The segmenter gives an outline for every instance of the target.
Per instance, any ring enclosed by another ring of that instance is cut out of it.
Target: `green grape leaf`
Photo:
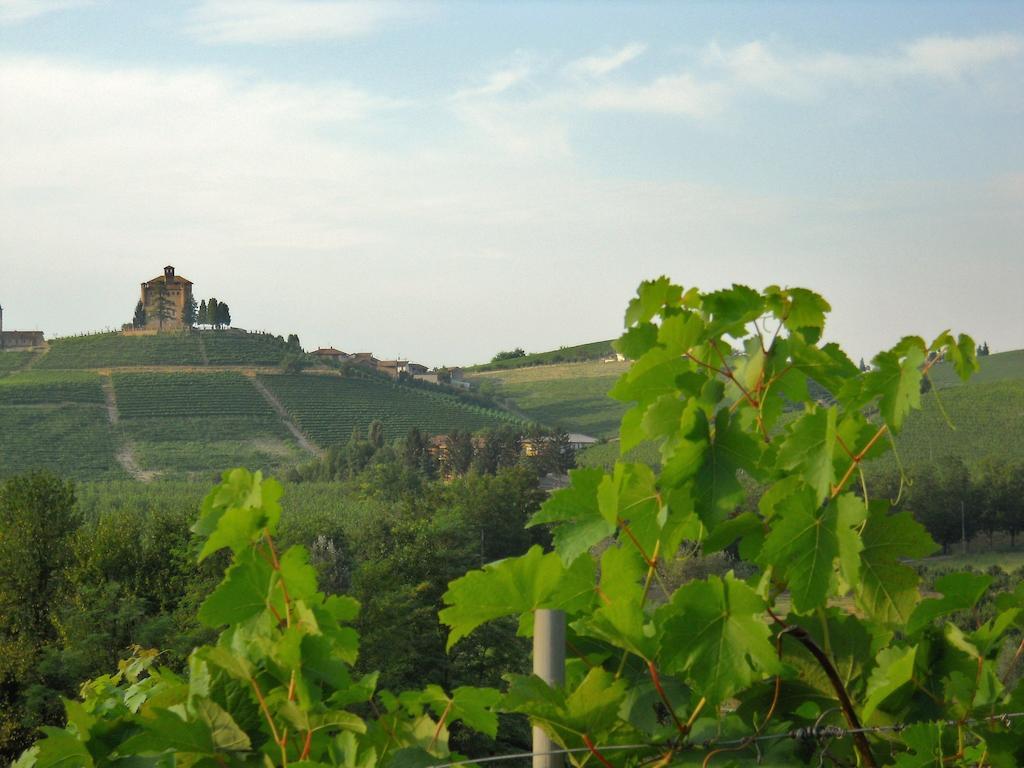
[[[209,731],[214,749],[219,752],[228,751],[245,751],[251,748],[250,738],[229,713],[209,698],[204,697],[196,699],[195,706],[196,714],[206,725]]]
[[[193,528],[193,532],[206,539],[199,556],[200,561],[221,548],[230,547],[236,554],[262,535],[264,528],[272,535],[280,518],[281,509],[279,502],[283,489],[277,481],[271,478],[263,481],[261,472],[251,474],[246,470],[239,468],[225,473],[222,482],[204,499],[200,519]]]
[[[47,737],[36,744],[35,767],[40,768],[92,768],[94,761],[84,743],[66,730],[47,726],[39,729]]]
[[[428,685],[419,696],[419,701],[431,708],[437,718],[445,717],[448,724],[461,721],[474,730],[495,739],[497,733],[498,723],[496,708],[503,695],[497,690],[492,688],[460,687],[455,689],[450,697],[438,685]]]
[[[705,324],[697,313],[687,312],[682,313],[665,318],[657,332],[658,342],[670,352],[676,355],[684,354],[704,340]]]
[[[754,590],[734,577],[730,571],[723,580],[714,575],[705,580],[688,583],[677,590],[670,603],[658,610],[658,620],[663,626],[662,657],[668,671],[684,672],[710,704],[717,704],[768,675],[777,673],[780,669],[768,626],[763,619],[767,604]]]
[[[121,743],[118,748],[119,755],[126,756],[148,752],[159,752],[170,749],[176,752],[199,754],[211,754],[215,751],[213,738],[210,727],[206,722],[184,720],[176,714],[165,709],[151,708],[146,717],[140,720],[144,730]]]
[[[661,531],[660,510],[660,496],[656,487],[656,477],[650,468],[642,464],[617,462],[612,474],[604,477],[597,491],[598,506],[602,516],[609,525],[626,527],[644,550],[645,557],[651,557]]]
[[[901,732],[901,738],[907,747],[908,751],[897,755],[893,768],[943,768],[946,764],[944,759],[945,755],[942,744],[943,723],[917,723],[908,727]]]
[[[765,310],[765,300],[761,294],[748,286],[733,284],[731,288],[703,295],[703,309],[711,318],[708,330],[709,335],[728,334],[738,338],[745,335],[746,325],[759,317]]]
[[[439,620],[451,628],[447,644],[448,649],[480,625],[499,617],[527,613],[547,606],[558,591],[566,571],[557,553],[544,554],[542,548],[535,545],[522,557],[510,558],[487,565],[484,569],[470,572],[452,582],[442,599],[447,606],[439,614]]]
[[[794,368],[822,386],[832,394],[837,395],[849,379],[857,377],[858,368],[836,344],[832,343],[819,347],[805,342],[801,334],[795,333],[790,335],[789,346]]]
[[[955,573],[942,576],[935,583],[935,590],[944,596],[940,599],[927,599],[918,604],[907,623],[906,631],[909,636],[915,634],[932,623],[935,619],[957,611],[973,609],[992,582],[992,577],[984,574],[964,573]]]
[[[887,503],[873,502],[861,536],[863,550],[861,554],[861,578],[856,591],[857,604],[868,616],[885,623],[905,625],[920,598],[918,589],[919,577],[913,569],[899,561],[903,558],[920,558],[932,554],[936,549],[935,543],[920,524],[907,512],[889,515]]]
[[[602,602],[589,618],[577,622],[574,627],[578,633],[600,639],[634,654],[646,660],[653,660],[657,654],[658,644],[655,629],[648,620],[643,609],[643,588],[639,585],[645,569],[636,551],[627,544],[620,547],[611,547],[604,552],[601,562],[601,588]]]
[[[629,327],[635,324],[648,322],[662,311],[665,306],[676,307],[681,303],[682,295],[682,288],[671,283],[668,277],[662,276],[655,280],[643,281],[638,288],[637,296],[630,301],[625,314],[625,325]]]
[[[614,349],[628,359],[635,360],[641,357],[658,343],[658,328],[650,322],[643,322],[634,327],[629,329],[617,340],[613,344]]]
[[[763,540],[764,524],[760,518],[751,512],[744,512],[721,523],[712,530],[704,540],[704,551],[706,555],[725,549],[738,539],[745,540],[752,537],[759,540]]]
[[[664,394],[676,394],[676,378],[692,370],[693,363],[661,347],[655,347],[634,362],[630,369],[623,374],[608,393],[612,398],[625,402],[637,402],[646,406]]]
[[[879,407],[882,416],[891,431],[895,434],[899,433],[909,410],[920,408],[920,388],[922,376],[921,367],[925,360],[925,351],[923,341],[909,336],[892,350],[878,354],[873,361],[875,369],[863,378],[867,393],[880,396]]]
[[[312,602],[317,594],[317,574],[315,568],[308,563],[308,551],[303,547],[298,545],[293,545],[281,556],[279,561],[281,577],[284,581],[291,599]]]
[[[592,547],[614,533],[616,526],[603,518],[598,510],[597,490],[605,474],[599,467],[569,470],[570,486],[553,493],[527,523],[527,527],[556,523],[552,536],[553,546],[567,567]]]
[[[917,645],[904,648],[886,648],[878,654],[875,667],[868,680],[867,695],[862,714],[863,720],[868,721],[874,713],[885,701],[913,679]]]
[[[833,454],[836,442],[836,430],[837,408],[817,408],[805,414],[792,423],[778,453],[777,462],[780,468],[798,473],[813,491],[819,501],[829,496],[834,479]]]
[[[841,556],[846,577],[852,581],[856,576],[848,571],[856,571],[861,547],[859,536],[851,527],[862,521],[865,512],[863,503],[854,496],[842,497],[825,505],[818,505],[813,491],[805,487],[778,503],[771,530],[764,541],[757,561],[766,568],[772,566],[787,580],[795,611],[802,613],[824,605],[833,573],[835,560]]]
[[[786,328],[793,331],[801,331],[808,340],[813,343],[818,340],[824,327],[826,314],[831,310],[831,306],[823,297],[805,288],[789,288],[780,292],[784,302],[781,307],[775,310],[776,314],[783,318],[783,322]]]
[[[228,569],[224,579],[200,606],[198,613],[199,620],[210,627],[239,623],[265,610],[268,603],[271,582],[274,573],[272,567],[266,560],[259,556],[253,547],[236,555],[236,561]]]
[[[738,470],[754,472],[760,458],[761,446],[743,427],[739,419],[731,417],[727,409],[722,409],[715,415],[714,433],[708,435],[709,443],[701,466],[697,473],[694,489],[695,509],[706,525],[712,528],[728,517],[745,496],[745,491],[737,477]]]
[[[509,689],[505,696],[503,707],[506,711],[527,714],[533,723],[541,727],[562,747],[573,748],[582,745],[582,735],[587,734],[594,742],[601,743],[608,732],[615,727],[619,710],[627,690],[627,683],[597,665],[590,669],[577,688],[567,695],[563,690],[550,687],[536,676],[508,675]]]
[[[980,369],[975,342],[970,336],[962,334],[955,340],[948,330],[940,334],[932,344],[930,349],[936,352],[944,350],[946,360],[952,364],[957,374],[963,381],[967,381],[970,377]]]

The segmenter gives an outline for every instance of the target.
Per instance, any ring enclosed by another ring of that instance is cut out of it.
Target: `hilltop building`
[[[45,346],[45,341],[43,332],[39,331],[5,331],[3,328],[3,307],[0,305],[0,351],[29,350]]]
[[[192,282],[175,273],[175,268],[169,265],[164,268],[164,274],[141,284],[141,301],[145,309],[146,321],[145,330],[172,330],[185,328],[184,316],[187,308],[192,300]]]

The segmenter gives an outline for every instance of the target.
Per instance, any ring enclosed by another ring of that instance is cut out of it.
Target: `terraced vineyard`
[[[57,405],[63,403],[85,403],[102,404],[105,400],[99,375],[93,372],[84,371],[42,372],[29,371],[16,373],[0,379],[0,405],[35,405],[44,404]]]
[[[115,437],[108,419],[99,375],[86,372],[39,373],[33,371],[0,378],[0,478],[33,469],[50,469],[63,475],[79,479],[110,479],[124,476],[115,458]]]
[[[383,422],[386,439],[402,438],[414,427],[431,434],[442,434],[456,429],[474,431],[509,423],[517,423],[514,418],[505,413],[466,404],[451,396],[422,391],[380,381],[313,375],[271,375],[260,377],[302,429],[314,440],[324,447],[348,442],[355,426],[364,432],[372,420],[379,419]]]
[[[993,354],[979,358],[980,370],[970,379],[970,384],[993,381],[1016,380],[1024,380],[1024,350],[1017,350],[1001,353]],[[956,386],[961,386],[963,382],[948,363],[943,362],[933,367],[929,375],[935,387],[940,388]]]
[[[927,463],[948,455],[960,456],[971,466],[991,454],[1018,461],[1024,454],[1024,379],[1012,380],[979,382],[929,393],[923,396],[923,409],[910,415],[904,429],[895,440],[903,464]],[[936,401],[937,395],[955,430],[950,429]]]
[[[237,464],[274,471],[304,458],[278,416],[249,380],[240,373],[225,372],[129,373],[118,372],[112,377],[121,418],[119,425],[135,448],[135,458],[143,470],[161,472],[165,475],[212,473]]]
[[[19,369],[28,363],[30,359],[35,353],[30,351],[9,351],[5,352],[0,352],[0,377]]]
[[[197,335],[185,333],[171,333],[143,336],[124,336],[117,332],[76,337],[66,337],[51,341],[49,350],[35,366],[40,369],[87,369],[155,365],[203,365]]]
[[[269,334],[241,334],[228,331],[203,331],[202,342],[205,348],[210,365],[239,365],[272,366],[280,364],[284,356],[293,350],[277,337]]]

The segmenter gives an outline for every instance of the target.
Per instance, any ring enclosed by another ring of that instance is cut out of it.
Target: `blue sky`
[[[514,345],[537,351],[617,335],[625,303],[641,279],[663,274],[709,290],[731,283],[805,285],[826,294],[834,308],[830,335],[865,357],[908,332],[967,330],[997,349],[1024,348],[1024,6],[1014,3],[442,3],[334,2],[326,0],[206,0],[163,2],[0,0],[0,297],[7,327],[40,328],[52,335],[116,326],[130,317],[138,284],[171,262],[206,296],[225,298],[241,327],[299,333],[304,343],[452,364],[479,361]]]

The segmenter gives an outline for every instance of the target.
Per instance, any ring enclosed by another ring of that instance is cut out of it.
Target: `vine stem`
[[[833,487],[830,498],[835,499],[841,492],[859,466],[864,457],[874,446],[880,438],[888,432],[888,425],[883,424],[876,432],[864,447],[855,454],[851,456],[852,461],[839,483]]]
[[[785,633],[791,636],[803,645],[813,656],[828,678],[835,692],[845,718],[850,728],[855,746],[866,768],[877,768],[868,742],[852,702],[836,669],[829,657],[807,632],[803,628],[785,623],[769,608],[767,613],[784,628]]]
[[[689,732],[689,727],[684,725],[679,719],[675,713],[674,708],[669,699],[662,685],[658,671],[653,661],[647,660],[647,667],[653,684],[662,702],[668,711],[679,733],[684,736]]]
[[[612,764],[603,756],[586,733],[585,732],[582,736],[583,741],[593,756],[599,760],[605,768],[613,768]]]
[[[433,749],[444,725],[446,719],[450,712],[453,705],[453,700],[449,699],[447,704],[442,714],[439,719],[429,746],[428,751]]]

